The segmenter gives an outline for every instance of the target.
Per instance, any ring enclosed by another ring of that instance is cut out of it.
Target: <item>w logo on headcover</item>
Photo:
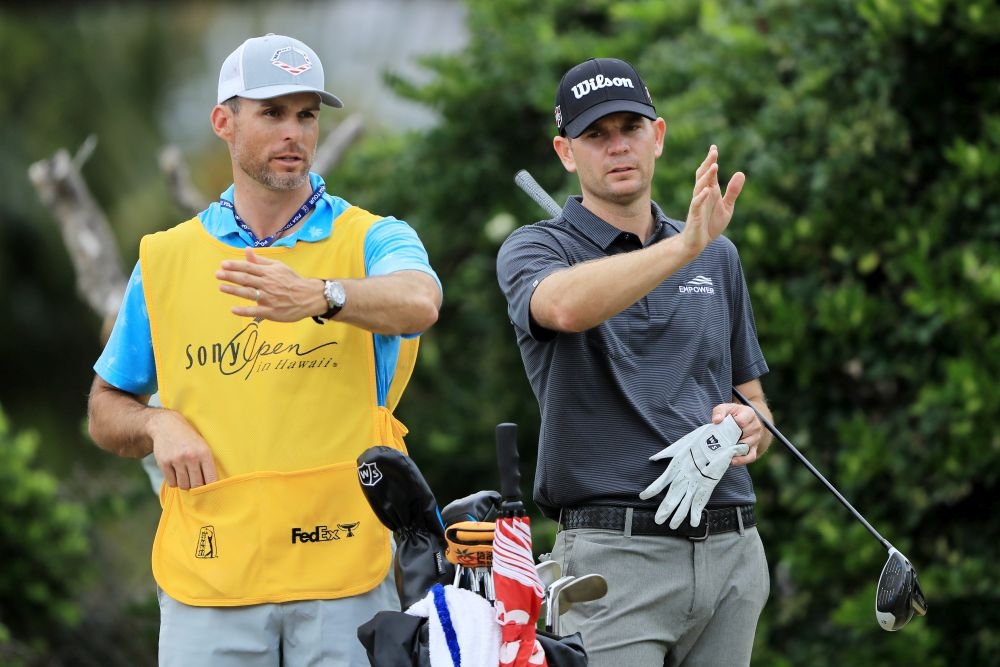
[[[278,50],[274,53],[271,59],[271,64],[284,70],[291,74],[296,76],[311,69],[311,62],[305,51],[289,46]],[[282,60],[282,56],[289,52],[293,52],[301,57],[303,63],[296,65],[291,64]]]
[[[358,467],[359,480],[362,486],[370,487],[374,486],[383,479],[383,474],[380,472],[375,463],[364,463]]]

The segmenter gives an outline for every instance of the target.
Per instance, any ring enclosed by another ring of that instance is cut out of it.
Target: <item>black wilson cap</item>
[[[564,75],[557,90],[554,110],[556,125],[560,132],[572,138],[578,137],[588,126],[603,116],[617,112],[633,112],[653,120],[657,117],[649,92],[638,73],[632,65],[622,60],[609,58],[594,58],[575,66]]]

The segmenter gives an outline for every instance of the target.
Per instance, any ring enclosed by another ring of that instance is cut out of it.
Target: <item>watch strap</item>
[[[336,307],[330,308],[324,313],[322,315],[312,316],[313,321],[319,324],[325,324],[325,321],[331,319],[342,310],[342,306],[338,306]]]

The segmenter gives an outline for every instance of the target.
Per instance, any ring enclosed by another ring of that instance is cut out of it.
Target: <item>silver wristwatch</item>
[[[324,280],[324,296],[327,302],[328,310],[320,316],[313,316],[314,321],[321,324],[326,320],[332,319],[344,307],[347,298],[345,289],[340,281],[328,280]]]

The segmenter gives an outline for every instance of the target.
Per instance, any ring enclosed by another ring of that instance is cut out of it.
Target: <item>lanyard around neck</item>
[[[307,214],[314,209],[319,199],[325,191],[325,185],[320,184],[306,201],[282,228],[273,234],[263,239],[258,239],[247,223],[238,215],[233,202],[222,198],[219,203],[223,207],[231,210],[238,226],[250,236],[253,247],[266,247],[271,245],[278,237],[297,223]]]

